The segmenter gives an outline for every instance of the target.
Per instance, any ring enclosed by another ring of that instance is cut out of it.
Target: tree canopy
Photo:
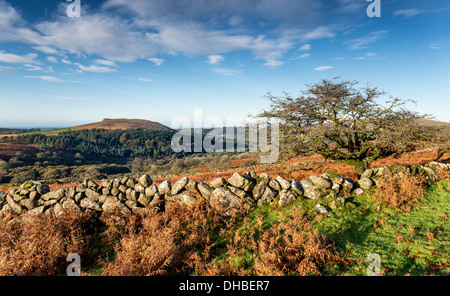
[[[256,117],[278,119],[280,123],[280,138],[282,151],[291,155],[296,155],[306,153],[317,153],[328,159],[339,161],[353,166],[358,175],[362,174],[376,159],[393,155],[409,150],[413,147],[422,145],[433,139],[433,130],[420,124],[420,119],[429,117],[407,109],[406,105],[412,100],[404,100],[393,97],[375,87],[358,87],[359,81],[345,81],[338,78],[324,79],[314,84],[307,84],[307,89],[298,96],[294,97],[287,93],[280,96],[275,96],[270,92],[266,96],[270,102],[270,108],[259,113]]]

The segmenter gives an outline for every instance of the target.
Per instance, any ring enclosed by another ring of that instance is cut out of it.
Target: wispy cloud
[[[320,26],[310,31],[303,35],[303,38],[306,40],[313,40],[327,38],[331,38],[335,37],[335,33],[332,32],[329,27],[325,26]]]
[[[275,60],[267,60],[267,62],[263,64],[264,66],[273,67],[278,67],[284,65],[285,63],[281,61]]]
[[[102,73],[115,72],[118,70],[112,68],[95,65],[93,64],[89,66],[85,66],[79,63],[76,63],[76,64],[79,68],[81,71],[97,73]]]
[[[158,66],[162,65],[165,61],[164,59],[158,58],[148,58],[148,60],[152,62],[157,66]]]
[[[0,74],[9,74],[7,75],[13,74],[17,72],[17,69],[13,67],[4,66],[0,66]]]
[[[49,56],[45,59],[48,59],[46,60],[52,63],[56,63],[59,61],[54,57]]]
[[[300,46],[299,50],[303,51],[307,51],[311,50],[312,46],[309,44],[302,44],[304,45]]]
[[[29,78],[38,79],[50,82],[65,83],[72,82],[76,82],[78,81],[74,81],[64,80],[60,78],[53,76],[24,76],[25,78]]]
[[[102,65],[113,67],[117,67],[117,65],[114,61],[102,59],[96,59],[95,62]]]
[[[244,3],[240,0],[221,1],[220,5],[211,1],[195,0],[188,4],[177,0],[158,1],[158,4],[145,0],[136,0],[131,3],[124,0],[105,0],[101,10],[92,10],[86,7],[83,13],[83,17],[78,20],[64,16],[59,16],[43,21],[38,21],[30,27],[23,27],[26,23],[18,11],[8,3],[4,2],[5,15],[0,14],[0,18],[6,29],[0,33],[0,41],[15,41],[30,44],[34,49],[53,55],[75,54],[82,57],[98,55],[101,59],[119,62],[134,62],[140,59],[147,59],[159,67],[165,60],[153,57],[157,55],[197,55],[206,56],[241,51],[249,52],[254,58],[263,60],[266,66],[279,66],[284,54],[303,43],[302,50],[310,50],[309,40],[335,37],[331,25],[316,25],[322,17],[322,5],[320,1],[308,0],[295,1],[283,0],[272,1],[266,0],[254,0]],[[253,29],[255,23],[266,24],[265,30],[275,34],[266,34]],[[131,20],[124,17],[123,11],[132,11],[135,16]],[[307,16],[297,17],[305,11],[309,11]]]
[[[393,12],[394,17],[395,16],[402,16],[406,18],[412,17],[420,14],[423,13],[423,10],[417,9],[399,9]]]
[[[225,58],[221,55],[209,55],[208,58],[208,63],[212,65],[219,64],[221,62],[225,60]]]
[[[23,65],[25,66],[27,71],[41,71],[43,70],[42,67],[35,65],[27,64]]]
[[[431,43],[429,46],[429,48],[437,50],[440,49],[444,48],[443,47],[435,43]]]
[[[138,78],[139,81],[148,82],[153,82],[153,80],[144,78]]]
[[[354,39],[346,41],[345,44],[350,47],[349,48],[353,50],[364,49],[368,47],[368,45],[369,45],[387,37],[389,33],[389,30],[381,30],[379,31],[375,31],[367,34],[359,38]]]
[[[360,56],[358,57],[352,59],[354,60],[364,60],[375,59],[378,55],[377,53],[370,52],[366,53],[364,56]]]
[[[33,64],[40,64],[40,62],[35,59],[39,56],[35,53],[31,53],[23,56],[21,55],[12,54],[8,53],[4,53],[3,51],[0,51],[0,62],[11,63]]]
[[[31,48],[33,48],[33,49],[43,52],[47,54],[59,54],[59,51],[51,47],[47,46],[35,46]]]
[[[321,66],[314,69],[316,71],[322,71],[329,70],[335,68],[332,66]]]
[[[364,5],[364,1],[356,0],[339,0],[338,3],[340,7],[338,8],[337,12],[342,13],[353,13],[362,11],[363,8],[365,4]]]
[[[306,58],[312,55],[308,53],[306,53],[304,54],[294,58],[289,59],[292,60],[298,60]]]
[[[227,76],[233,76],[239,74],[240,74],[244,71],[243,70],[237,69],[230,69],[218,68],[214,68],[211,70],[215,73],[221,74]]]
[[[48,73],[54,72],[54,70],[52,66],[48,66],[44,68],[40,66],[36,65],[28,64],[24,64],[25,68],[26,66],[25,70],[30,71],[40,71]]]

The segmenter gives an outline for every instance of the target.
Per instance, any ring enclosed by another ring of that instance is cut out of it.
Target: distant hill
[[[153,130],[170,131],[175,131],[170,128],[160,123],[146,120],[138,119],[122,119],[124,118],[116,119],[107,119],[102,120],[101,122],[92,123],[71,127],[68,128],[68,130],[98,129],[115,130],[122,130],[134,128],[149,129]]]
[[[427,126],[447,127],[450,126],[450,123],[448,122],[439,121],[435,120],[427,119],[419,119],[419,122],[424,125]]]
[[[442,129],[442,133],[446,134],[450,134],[450,123],[448,122],[439,121],[427,119],[421,119],[420,118],[419,123],[425,126],[437,128],[441,128]]]
[[[18,130],[19,129],[9,128],[0,128],[0,133],[11,133]]]

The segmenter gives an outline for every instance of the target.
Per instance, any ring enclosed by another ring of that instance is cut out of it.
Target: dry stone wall
[[[359,180],[354,181],[333,172],[329,172],[320,176],[312,176],[307,180],[296,181],[292,180],[287,180],[280,176],[271,179],[266,172],[258,175],[254,172],[241,174],[237,172],[227,180],[220,178],[214,179],[208,184],[191,180],[185,177],[172,184],[168,181],[161,182],[157,187],[150,176],[144,175],[137,180],[126,176],[112,180],[106,180],[98,184],[90,179],[75,187],[50,192],[49,186],[37,181],[30,181],[21,185],[19,189],[13,189],[7,194],[0,191],[0,215],[9,212],[19,215],[27,211],[37,215],[42,214],[60,216],[70,209],[77,211],[89,211],[104,212],[119,211],[124,214],[135,213],[146,207],[151,207],[158,211],[163,211],[176,204],[189,207],[202,202],[228,216],[234,215],[243,209],[248,210],[267,203],[275,203],[279,206],[284,206],[300,198],[305,199],[317,200],[315,212],[319,214],[326,214],[340,207],[346,206],[346,201],[349,196],[356,196],[361,194],[375,186],[381,178],[393,174],[418,174],[423,175],[430,181],[437,181],[437,171],[450,169],[450,165],[435,162],[431,162],[425,165],[382,167],[370,169],[364,172]]]

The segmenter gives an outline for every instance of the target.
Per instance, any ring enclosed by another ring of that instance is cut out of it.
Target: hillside
[[[150,121],[141,119],[126,119],[122,118],[118,119],[110,119],[106,118],[99,122],[92,123],[71,127],[67,128],[70,130],[96,129],[117,130],[121,130],[137,128],[166,131],[174,131],[168,127],[157,122]]]

